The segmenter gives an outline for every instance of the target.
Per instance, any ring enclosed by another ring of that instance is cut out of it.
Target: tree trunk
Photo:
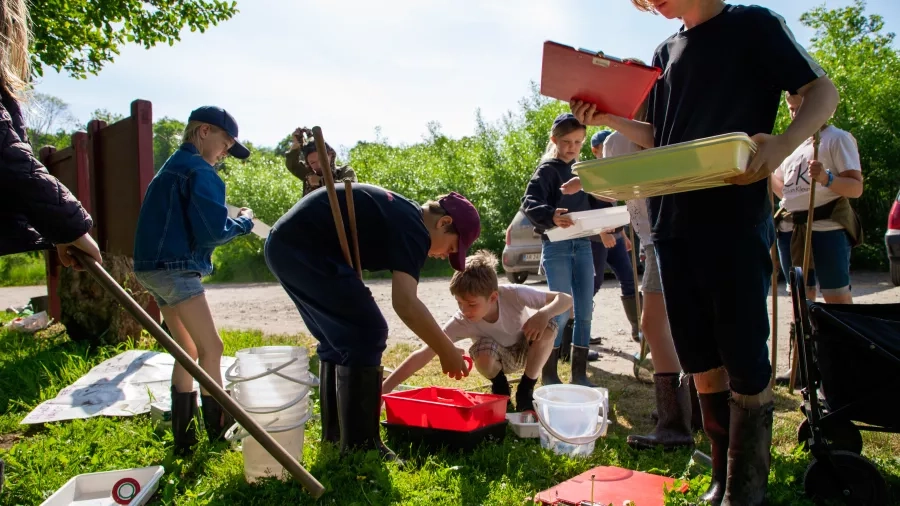
[[[88,272],[63,268],[60,275],[59,292],[61,307],[61,323],[66,327],[69,337],[75,341],[89,341],[95,344],[114,344],[140,338],[142,327],[118,302],[95,281]],[[147,309],[152,300],[151,296],[136,279],[133,272],[133,261],[130,257],[119,255],[103,254],[103,266],[109,273],[143,308]]]

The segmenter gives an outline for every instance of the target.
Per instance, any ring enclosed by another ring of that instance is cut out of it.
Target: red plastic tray
[[[382,397],[385,403],[387,423],[455,431],[470,431],[505,421],[505,413],[509,397],[500,395],[473,393],[457,389],[438,387],[426,387],[417,389],[387,394]]]
[[[535,499],[545,506],[588,505],[593,501],[596,505],[613,505],[618,506],[629,500],[640,506],[664,506],[664,488],[684,493],[688,491],[688,483],[682,483],[680,487],[675,487],[675,479],[616,467],[601,466],[585,472],[561,484],[539,493]],[[592,475],[594,476],[593,485],[593,498],[591,497]]]

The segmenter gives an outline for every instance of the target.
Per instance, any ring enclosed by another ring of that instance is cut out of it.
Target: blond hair
[[[658,14],[658,12],[653,5],[650,0],[632,0],[633,5],[640,11],[649,12],[653,14]]]
[[[455,296],[464,296],[471,295],[488,297],[498,290],[498,281],[497,272],[498,260],[495,254],[487,250],[480,250],[467,258],[464,270],[455,272],[450,281],[450,292]]]
[[[559,123],[556,127],[551,129],[550,134],[550,139],[547,144],[545,151],[541,158],[541,163],[558,157],[558,148],[555,142],[553,142],[553,138],[559,138],[569,134],[579,129],[586,131],[587,130],[586,126],[575,120],[570,119]]]
[[[30,57],[28,52],[30,34],[28,9],[24,0],[0,0],[0,38],[2,38],[2,47],[0,47],[0,79],[5,93],[18,100],[23,98],[22,92],[29,88],[31,73]]]
[[[208,126],[211,132],[217,132],[223,130],[208,123],[194,120],[188,122],[182,135],[182,144],[189,143],[194,144],[198,150],[202,151],[202,141],[199,134],[199,130],[204,126]]]

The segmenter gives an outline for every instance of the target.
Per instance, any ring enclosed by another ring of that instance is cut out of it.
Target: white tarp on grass
[[[55,398],[44,402],[38,406],[22,420],[20,424],[34,424],[100,416],[130,416],[149,412],[151,403],[158,402],[170,403],[171,377],[175,361],[170,354],[143,350],[129,350],[99,364],[73,384],[61,390]],[[222,357],[222,375],[234,363],[235,357]],[[199,386],[195,380],[195,390]]]

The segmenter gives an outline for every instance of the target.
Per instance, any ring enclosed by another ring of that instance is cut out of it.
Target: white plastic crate
[[[566,214],[572,218],[575,224],[567,228],[555,227],[545,232],[551,242],[554,242],[597,235],[601,232],[627,225],[631,220],[626,206],[616,206],[608,208],[586,211],[575,212]]]
[[[131,506],[142,506],[146,504],[157,489],[160,480],[164,473],[164,469],[161,465],[148,467],[96,473],[82,474],[71,479],[62,487],[44,502],[40,506],[117,506],[121,504],[127,504]],[[114,498],[114,494],[118,494],[119,502]]]

